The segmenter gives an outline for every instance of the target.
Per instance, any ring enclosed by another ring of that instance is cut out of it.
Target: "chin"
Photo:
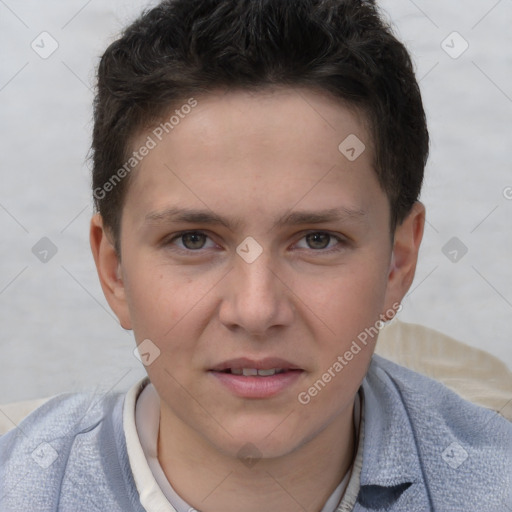
[[[230,457],[243,459],[248,458],[252,458],[256,459],[261,458],[269,459],[282,457],[292,452],[306,442],[297,431],[282,428],[279,424],[282,419],[278,421],[274,418],[273,422],[264,422],[264,425],[256,425],[256,420],[253,420],[250,427],[244,426],[232,427],[226,428],[233,437],[224,436],[216,446],[221,451]]]

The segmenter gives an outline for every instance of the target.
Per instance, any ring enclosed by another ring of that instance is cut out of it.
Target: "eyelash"
[[[309,250],[320,254],[329,254],[338,252],[344,249],[348,243],[345,239],[325,231],[311,231],[304,234],[302,238],[299,241],[310,235],[319,234],[326,235],[338,241],[338,245],[330,249],[309,249]],[[205,232],[199,231],[185,231],[174,235],[168,240],[164,241],[163,245],[167,247],[172,245],[174,241],[178,240],[185,236],[190,234],[203,235],[210,238]],[[194,250],[190,249],[176,247],[170,250],[184,254],[200,253],[201,251],[208,250],[203,248]],[[304,251],[308,249],[300,249]]]

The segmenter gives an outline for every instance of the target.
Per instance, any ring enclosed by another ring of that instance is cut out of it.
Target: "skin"
[[[146,370],[162,401],[158,449],[160,463],[173,487],[190,505],[202,511],[320,510],[352,464],[354,450],[353,401],[371,360],[376,341],[375,337],[305,406],[296,399],[326,372],[360,334],[400,302],[412,283],[425,220],[424,206],[417,202],[391,238],[389,228],[390,206],[372,168],[373,154],[371,140],[361,115],[328,95],[308,89],[277,88],[250,93],[246,91],[214,92],[197,98],[196,108],[146,156],[132,177],[122,213],[120,259],[98,213],[91,221],[91,245],[104,294],[125,329],[133,329],[137,344],[149,338],[161,352]],[[282,393],[266,399],[245,399],[235,396],[207,372],[217,363],[236,357],[259,359],[272,356],[286,359],[304,370],[298,380]],[[202,209],[237,222],[230,230],[227,226],[154,219],[146,223],[146,216],[173,207]],[[273,226],[276,221],[291,212],[341,208],[356,212],[334,221]],[[352,133],[365,143],[367,149],[352,163],[337,148]],[[250,235],[264,250],[256,260],[248,264],[235,250]],[[237,453],[249,442],[256,452],[252,467],[241,462]],[[197,238],[175,238],[180,232],[200,230]],[[150,132],[140,133],[133,146],[140,147]]]

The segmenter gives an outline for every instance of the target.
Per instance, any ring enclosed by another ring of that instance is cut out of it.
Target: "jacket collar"
[[[357,502],[368,510],[384,510],[393,505],[403,496],[401,503],[412,503],[405,497],[414,496],[414,510],[430,510],[430,501],[423,483],[423,472],[415,434],[400,392],[389,375],[378,365],[380,357],[374,355],[367,374],[362,383],[362,388],[364,399],[364,421],[363,460],[360,478],[360,489]]]

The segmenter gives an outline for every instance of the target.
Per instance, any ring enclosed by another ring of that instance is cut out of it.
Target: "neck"
[[[340,483],[350,468],[355,454],[355,434],[352,403],[348,408],[330,422],[324,430],[288,454],[274,458],[264,458],[245,464],[238,458],[230,456],[216,448],[202,436],[179,420],[169,411],[162,407],[158,443],[158,457],[165,475],[177,493],[190,505],[203,512],[217,511],[234,512],[242,509],[246,512],[259,512],[263,510],[279,510],[285,512],[320,512],[328,498]]]

